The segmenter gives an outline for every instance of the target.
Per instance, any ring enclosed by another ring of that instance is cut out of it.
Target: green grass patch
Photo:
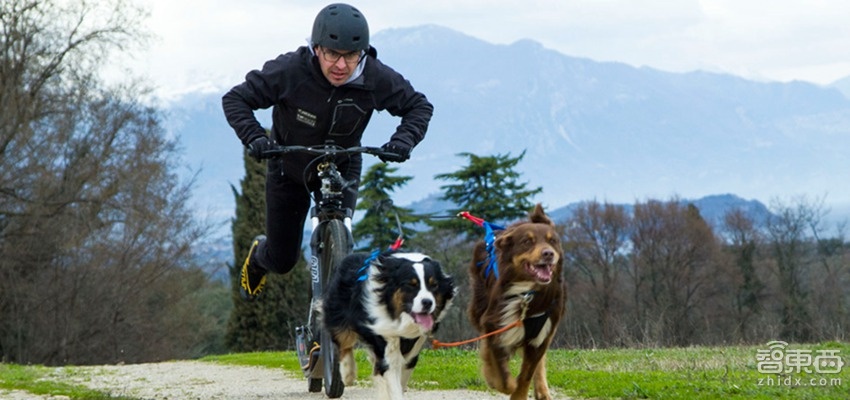
[[[824,374],[802,372],[779,375],[759,373],[756,356],[759,350],[766,350],[768,346],[701,347],[650,349],[550,350],[547,357],[547,369],[550,386],[559,395],[579,399],[845,399],[850,399],[850,344],[835,342],[806,345],[791,345],[788,349],[811,350],[814,357],[821,350],[837,351],[845,365],[840,373]],[[479,372],[479,359],[476,351],[454,349],[424,350],[410,383],[412,388],[426,390],[451,390],[455,389],[488,390]],[[134,400],[130,397],[116,397],[78,385],[63,383],[63,379],[75,376],[75,367],[52,368],[40,366],[24,366],[0,363],[0,390],[23,390],[39,395],[66,396],[72,399],[107,399]],[[201,360],[209,362],[280,369],[296,378],[303,377],[295,352],[258,352],[209,356]],[[358,385],[370,386],[372,366],[363,350],[355,352],[358,369]],[[517,355],[510,364],[515,374],[519,369],[520,359]]]
[[[550,385],[573,396],[590,398],[715,399],[719,398],[744,399],[768,399],[783,398],[806,399],[827,399],[850,398],[850,377],[847,366],[840,374],[805,374],[769,375],[758,372],[756,354],[767,346],[745,346],[741,347],[698,347],[671,349],[631,349],[564,351],[549,352],[548,369]],[[850,345],[832,342],[819,345],[789,346],[794,349],[815,350],[839,350],[847,365],[847,355],[850,351]],[[785,385],[786,381],[794,384]]]
[[[41,366],[28,366],[0,363],[0,389],[26,391],[37,395],[66,396],[71,399],[100,400],[134,400],[135,398],[121,396],[114,397],[106,393],[90,389],[84,386],[68,384],[50,379],[51,375],[58,369]],[[65,373],[69,372],[65,366]],[[73,367],[70,372],[73,373]]]
[[[547,357],[548,384],[559,394],[576,398],[609,399],[817,399],[850,399],[850,344],[834,342],[808,345],[790,345],[789,349],[813,350],[838,350],[846,365],[839,374],[788,374],[780,376],[758,373],[756,355],[764,346],[702,347],[649,349],[549,350]],[[474,351],[452,349],[423,350],[409,386],[416,389],[450,390],[455,389],[488,390],[479,372],[478,353]],[[253,353],[208,357],[203,360],[242,365],[257,365],[284,369],[296,377],[302,377],[294,351],[269,353]],[[364,351],[358,350],[355,355],[358,366],[358,385],[370,385],[371,365]],[[517,355],[510,364],[514,372],[518,371],[520,360]]]
[[[222,355],[215,355],[207,356],[201,359],[203,361],[211,361],[225,364],[249,366],[258,366],[272,368],[283,368],[288,371],[299,371],[298,362],[295,352],[253,352],[251,353],[234,353]]]

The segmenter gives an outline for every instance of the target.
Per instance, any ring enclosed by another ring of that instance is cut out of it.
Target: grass
[[[778,376],[758,373],[756,354],[767,346],[700,347],[651,349],[560,350],[550,350],[547,357],[548,378],[550,385],[558,394],[582,399],[850,399],[850,343],[827,342],[822,344],[790,345],[790,349],[811,350],[815,356],[818,350],[837,350],[844,362],[844,369],[839,374],[817,374],[795,373]],[[411,387],[424,390],[437,389],[449,390],[454,389],[489,390],[480,375],[477,351],[443,349],[423,351],[411,382]],[[79,386],[54,381],[50,378],[58,369],[40,366],[23,366],[0,363],[0,389],[17,389],[43,395],[63,395],[73,399],[114,399],[133,400],[128,397],[110,397],[106,394]],[[210,356],[201,360],[225,364],[256,366],[286,370],[294,377],[302,377],[295,352],[259,352]],[[358,385],[370,386],[371,365],[364,350],[357,350],[356,355],[358,367]],[[515,373],[519,367],[519,357],[515,357],[511,365]],[[73,367],[64,367],[62,375],[73,374]]]
[[[70,399],[101,400],[134,400],[133,398],[120,396],[114,397],[106,393],[90,389],[81,385],[73,385],[55,381],[48,378],[58,369],[44,366],[24,366],[12,364],[0,363],[0,390],[20,390],[40,395],[61,396],[66,396]],[[67,373],[73,374],[73,366],[69,372],[68,367],[64,367]]]
[[[699,347],[675,349],[627,349],[588,351],[555,351],[549,359],[549,382],[565,393],[578,397],[594,398],[711,399],[773,399],[777,398],[800,399],[850,399],[850,375],[847,367],[839,374],[796,374],[781,376],[758,373],[756,355],[759,349],[766,349],[765,345],[744,347]],[[818,350],[839,350],[846,363],[850,345],[831,342],[820,345],[791,346],[795,349]],[[784,386],[776,382],[787,377],[801,378],[801,386]],[[806,385],[812,377],[816,379],[817,386]],[[819,378],[827,378],[826,385],[820,386]],[[834,378],[841,379],[840,383],[836,381],[830,382]]]
[[[818,350],[838,350],[846,365],[839,374],[788,374],[780,376],[763,374],[758,371],[756,355],[765,346],[700,347],[652,349],[561,350],[549,350],[547,358],[548,380],[551,387],[558,393],[576,398],[611,399],[850,399],[850,343],[827,342],[822,344],[792,345],[788,349],[811,350],[814,357]],[[473,351],[450,349],[423,351],[411,382],[411,387],[418,389],[455,389],[488,390],[480,375],[477,353]],[[262,365],[282,368],[300,377],[295,352],[279,352],[209,357],[204,360],[245,365]],[[370,385],[371,366],[363,351],[357,351],[358,385]],[[519,367],[519,357],[515,357],[511,365],[515,373]]]

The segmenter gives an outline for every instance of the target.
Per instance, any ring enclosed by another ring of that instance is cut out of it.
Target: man
[[[374,110],[385,110],[402,120],[382,149],[392,155],[382,157],[383,162],[402,162],[408,159],[412,150],[424,137],[434,108],[423,94],[416,91],[404,77],[378,60],[376,51],[369,43],[369,29],[365,18],[359,10],[348,4],[331,4],[322,9],[315,19],[309,44],[265,63],[261,71],[249,71],[244,82],[234,87],[223,96],[222,104],[226,118],[251,156],[258,159],[277,143],[285,145],[318,145],[330,140],[343,147],[357,146]],[[254,240],[241,272],[241,295],[248,301],[254,300],[263,289],[266,272],[287,273],[292,269],[300,257],[304,225],[310,205],[310,196],[304,189],[304,171],[312,156],[296,153],[291,153],[281,159],[270,160],[267,170],[266,191],[266,236],[259,236]],[[363,158],[357,154],[340,161],[338,165],[345,179],[354,182],[353,189],[345,195],[344,205],[353,211]],[[271,139],[255,118],[254,110],[273,107]],[[306,175],[307,186],[313,191],[318,191],[317,174],[313,171]]]

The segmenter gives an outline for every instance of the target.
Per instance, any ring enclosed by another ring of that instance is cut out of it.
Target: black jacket
[[[390,139],[413,147],[423,139],[434,108],[423,94],[416,91],[404,77],[377,59],[375,49],[370,47],[364,69],[360,77],[342,86],[333,87],[322,74],[317,59],[307,46],[265,62],[262,71],[255,70],[248,73],[244,82],[234,87],[223,96],[222,103],[226,118],[244,145],[266,133],[255,117],[253,111],[272,107],[272,137],[277,143],[285,145],[318,145],[330,138],[343,147],[357,146],[374,110],[387,110],[391,115],[401,117],[401,121]],[[300,181],[305,167],[312,156],[290,152],[282,161],[285,174]],[[345,175],[348,179],[359,178],[361,161],[359,154],[350,159],[351,163]]]

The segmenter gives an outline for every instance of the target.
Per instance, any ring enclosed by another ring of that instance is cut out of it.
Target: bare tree
[[[682,345],[694,341],[695,317],[703,301],[707,298],[706,287],[716,266],[717,241],[710,226],[700,216],[698,209],[692,205],[682,206],[679,201],[673,200],[665,203],[654,201],[636,204],[634,214],[635,227],[632,235],[634,274],[632,278],[646,284],[635,286],[641,293],[644,310],[645,335],[653,335],[664,343]]]
[[[734,267],[733,272],[729,278],[733,280],[733,296],[734,316],[738,331],[744,341],[750,341],[750,321],[763,310],[762,301],[765,294],[765,285],[761,280],[756,269],[758,260],[757,252],[763,240],[759,231],[753,220],[740,209],[729,211],[724,217],[723,230],[727,236],[728,250],[732,254]]]
[[[771,205],[773,216],[766,222],[778,281],[781,304],[782,338],[788,340],[808,341],[817,338],[841,338],[846,334],[848,321],[846,284],[848,280],[843,238],[824,239],[824,219],[828,212],[824,206],[824,198],[809,199],[805,196],[799,196],[787,201],[775,199]]]
[[[581,304],[580,308],[594,310],[596,326],[601,336],[601,345],[606,346],[615,344],[617,323],[625,318],[620,309],[622,286],[621,274],[625,271],[628,258],[630,220],[624,208],[607,203],[603,204],[594,201],[581,204],[566,223],[565,242],[565,255],[568,269],[575,269],[578,275],[578,283],[570,290],[576,294],[573,301]]]
[[[150,360],[188,354],[198,336],[207,334],[210,327],[200,320],[189,294],[209,284],[201,272],[191,269],[190,245],[203,234],[203,229],[195,225],[187,206],[190,183],[181,183],[175,174],[175,143],[165,138],[158,112],[137,100],[146,93],[139,84],[106,85],[100,77],[100,69],[114,51],[143,38],[136,29],[141,11],[120,0],[99,2],[34,0],[6,0],[0,4],[0,118],[0,340],[0,357],[13,362],[54,364]]]
[[[813,334],[810,324],[810,316],[808,304],[809,291],[807,284],[805,265],[810,254],[806,244],[807,238],[807,230],[813,218],[816,218],[815,210],[807,204],[806,199],[801,197],[792,205],[787,205],[778,200],[774,200],[772,206],[773,216],[768,219],[767,229],[776,266],[776,272],[778,277],[782,302],[781,311],[783,328],[781,335],[783,339],[804,341],[810,340]]]

